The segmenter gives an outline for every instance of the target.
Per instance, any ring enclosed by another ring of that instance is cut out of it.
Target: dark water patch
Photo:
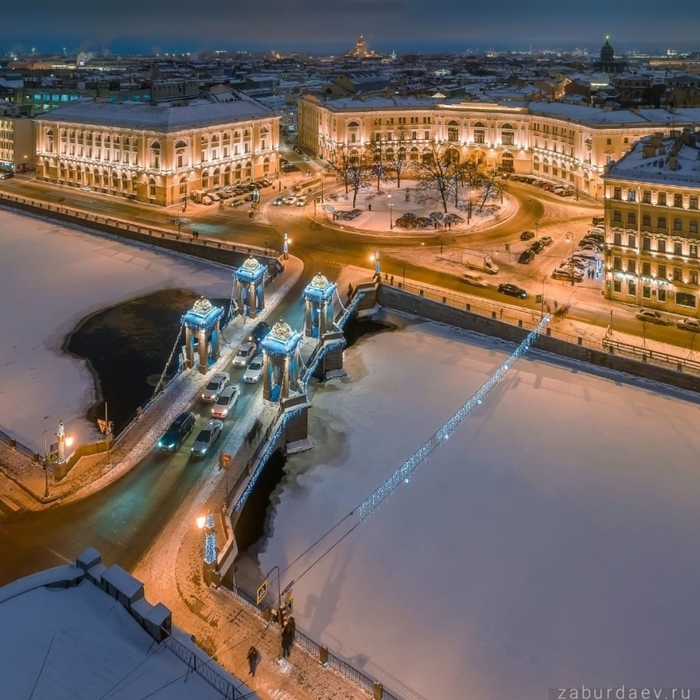
[[[392,331],[398,329],[397,325],[384,319],[380,320],[368,317],[361,318],[355,317],[350,317],[343,328],[348,348],[353,346],[361,339],[365,337],[370,337],[384,331]]]
[[[283,478],[285,473],[286,458],[281,450],[276,450],[268,460],[243,507],[234,528],[234,532],[240,556],[245,554],[249,548],[260,540],[264,535],[271,495]]]
[[[148,401],[171,353],[179,330],[181,316],[200,296],[188,289],[164,290],[134,299],[97,313],[83,320],[65,342],[64,350],[87,361],[97,384],[98,401],[87,411],[87,418],[92,421],[104,416],[104,400],[109,404],[109,420],[114,422],[116,433],[129,422],[138,408]],[[166,372],[170,377],[177,369],[179,346]],[[211,300],[216,305],[228,309],[229,300]],[[179,345],[185,344],[182,336]]]

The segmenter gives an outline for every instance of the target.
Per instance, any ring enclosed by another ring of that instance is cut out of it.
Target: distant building
[[[4,100],[0,100],[0,173],[10,173],[30,171],[34,169],[34,120],[20,114],[18,109]]]
[[[363,36],[361,35],[356,43],[355,47],[347,53],[347,56],[357,58],[365,58],[372,57],[376,54],[374,52],[369,50],[367,42]]]
[[[621,73],[627,70],[627,62],[616,58],[614,49],[609,42],[609,37],[606,37],[606,41],[600,52],[600,60],[594,64],[594,69],[606,73]]]
[[[217,89],[205,99],[157,104],[123,103],[119,104],[91,101],[79,101],[38,118],[36,133],[37,179],[73,187],[88,187],[96,191],[163,206],[185,201],[193,191],[211,189],[278,174],[279,116],[252,99],[235,95],[227,89]]]
[[[700,132],[689,126],[683,129],[649,135],[635,144],[626,155],[610,165],[603,177],[605,185],[606,269],[606,298],[695,317],[698,312],[700,256]]]

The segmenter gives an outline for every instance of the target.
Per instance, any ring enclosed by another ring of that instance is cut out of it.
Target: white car
[[[246,342],[241,345],[236,353],[232,363],[236,367],[246,367],[251,359],[253,358],[256,353],[257,347],[255,343],[251,341],[252,342]]]
[[[200,396],[202,400],[210,403],[216,401],[224,389],[228,384],[230,380],[230,375],[226,372],[214,374]]]
[[[684,318],[676,321],[677,328],[694,332],[700,332],[700,323],[697,319],[691,318]]]
[[[666,325],[667,321],[658,311],[650,309],[643,308],[636,311],[635,317],[639,320],[644,322],[648,322],[660,325]]]
[[[262,354],[258,354],[252,359],[243,376],[243,381],[247,383],[257,383],[262,378],[264,358]]]
[[[295,203],[297,207],[302,207],[306,205],[306,204],[308,200],[306,195],[299,197]]]
[[[200,431],[191,448],[190,455],[193,459],[204,457],[210,449],[216,442],[220,436],[223,428],[223,421],[211,419]]]
[[[221,419],[225,419],[233,409],[238,399],[239,392],[236,386],[227,386],[221,393],[213,407],[211,413],[213,418]]]
[[[295,196],[289,196],[284,199],[285,206],[286,205],[294,205],[297,201],[297,197]]]

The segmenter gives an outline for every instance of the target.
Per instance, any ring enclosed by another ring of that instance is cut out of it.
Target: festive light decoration
[[[428,457],[436,448],[446,442],[455,430],[471,413],[503,378],[516,361],[528,351],[535,339],[549,323],[551,317],[548,313],[540,321],[531,333],[527,336],[513,353],[466,403],[426,442],[395,472],[362,502],[358,509],[360,520],[364,520],[376,510],[394,491],[399,484],[408,482],[411,475]]]
[[[349,318],[355,310],[361,301],[365,297],[364,293],[359,293],[355,295],[352,301],[349,305],[344,311],[336,323],[337,326],[342,329]]]
[[[214,530],[214,518],[213,514],[209,514],[206,519],[205,528],[205,540],[204,563],[210,565],[216,561],[216,534]]]

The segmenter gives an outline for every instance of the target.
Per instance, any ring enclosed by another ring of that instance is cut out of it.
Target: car
[[[635,317],[639,320],[645,322],[653,323],[659,325],[666,325],[667,323],[666,319],[662,316],[660,312],[650,309],[642,308],[635,313]]]
[[[531,231],[528,230],[524,231],[520,234],[520,240],[526,241],[531,239],[535,237],[535,233]]]
[[[284,204],[284,198],[282,197],[278,197],[272,202],[273,206],[280,206]]]
[[[572,280],[572,277],[575,282],[582,282],[584,277],[582,272],[574,268],[573,270],[570,268],[561,267],[554,270],[552,274],[552,279],[570,281]]]
[[[498,291],[499,293],[523,299],[527,298],[528,294],[525,290],[513,284],[508,283],[498,284]]]
[[[532,250],[528,249],[521,253],[518,259],[518,263],[523,264],[528,264],[535,258],[535,254]]]
[[[470,272],[466,272],[468,273],[463,273],[463,281],[468,284],[479,287],[488,287],[488,283],[484,281],[481,276]]]
[[[297,197],[295,196],[289,196],[284,199],[284,204],[287,205],[293,205],[297,202]]]
[[[263,354],[257,354],[250,362],[243,375],[243,381],[246,383],[257,383],[262,377],[264,361]]]
[[[595,253],[602,253],[603,249],[602,246],[596,243],[588,241],[584,241],[577,246],[578,250],[588,251],[592,251]]]
[[[230,380],[230,375],[224,371],[220,373],[214,374],[206,386],[201,395],[202,400],[210,403],[216,401],[223,390],[228,384]]]
[[[548,236],[544,236],[539,239],[544,245],[544,246],[548,246],[552,244],[553,243],[553,239],[552,237],[547,235]]]
[[[14,177],[14,173],[10,172],[3,172],[5,173],[0,173],[0,180],[10,179]]]
[[[592,217],[592,222],[593,226],[603,225],[605,220],[604,217]]]
[[[306,195],[303,195],[297,199],[296,203],[295,203],[297,207],[302,207],[306,205],[308,199]]]
[[[541,241],[537,240],[539,241],[535,241],[531,244],[530,249],[531,250],[536,254],[540,253],[545,247],[545,244]]]
[[[246,367],[248,363],[256,353],[257,349],[257,346],[255,342],[248,341],[241,344],[235,355],[232,363],[234,367]]]
[[[270,331],[270,327],[268,323],[264,321],[260,321],[252,330],[247,339],[254,342],[258,344],[265,338]]]
[[[578,248],[572,257],[575,259],[586,260],[593,261],[598,259],[599,253],[597,250],[588,248]]]
[[[194,414],[190,412],[183,412],[172,423],[160,439],[157,444],[158,449],[162,451],[173,452],[177,450],[193,430],[196,420]]]
[[[233,409],[238,399],[239,393],[238,388],[234,386],[227,386],[221,393],[211,410],[212,417],[215,418],[222,419],[226,418]]]
[[[223,427],[223,421],[216,419],[212,419],[204,426],[197,436],[190,450],[190,456],[194,459],[204,457],[220,437]]]
[[[693,332],[700,332],[700,321],[696,319],[692,318],[684,318],[676,321],[676,327],[680,329],[687,330]]]

